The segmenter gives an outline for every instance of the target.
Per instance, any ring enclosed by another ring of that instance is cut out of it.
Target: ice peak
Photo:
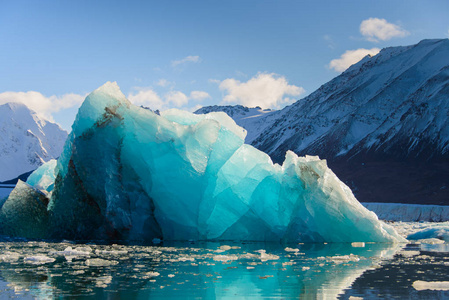
[[[128,102],[128,101],[125,96],[120,89],[119,85],[114,81],[115,82],[108,81],[100,87],[91,93],[94,94],[104,94],[104,95],[121,101],[125,101]]]

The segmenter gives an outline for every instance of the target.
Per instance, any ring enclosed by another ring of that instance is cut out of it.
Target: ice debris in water
[[[356,200],[351,191],[327,166],[326,161],[313,156],[300,157],[288,150],[283,165],[273,164],[268,155],[243,142],[247,132],[224,113],[215,112],[204,115],[197,115],[178,110],[168,110],[159,115],[131,104],[120,91],[116,83],[107,83],[88,96],[80,108],[63,151],[56,165],[52,162],[43,165],[31,175],[28,183],[51,194],[41,194],[50,199],[48,205],[33,188],[25,184],[19,184],[3,206],[0,213],[0,224],[7,220],[4,233],[27,237],[51,237],[76,239],[139,240],[228,240],[334,242],[362,242],[367,241],[388,242],[405,241],[391,227],[379,221],[376,215],[365,208]],[[34,219],[37,225],[30,226],[29,221]],[[34,209],[24,209],[24,203]]]
[[[444,241],[449,242],[449,226],[447,225],[438,225],[419,231],[412,234],[408,235],[407,239],[414,240],[435,239],[439,239]]]
[[[55,259],[47,256],[45,255],[34,255],[36,256],[32,256],[26,257],[24,258],[24,262],[27,263],[37,265],[49,263],[51,263],[55,261]]]
[[[92,258],[94,259],[88,259],[84,262],[87,266],[98,267],[104,267],[116,265],[118,264],[118,261],[113,260],[109,260],[97,258]]]

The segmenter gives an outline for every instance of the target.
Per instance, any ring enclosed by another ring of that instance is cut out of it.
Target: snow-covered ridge
[[[250,137],[247,141],[257,148],[269,154],[276,163],[282,161],[285,151],[291,150],[300,155],[316,155],[328,161],[331,168],[354,190],[358,190],[359,201],[372,202],[391,202],[448,204],[449,191],[443,188],[448,184],[443,179],[449,175],[445,172],[449,166],[449,39],[424,40],[416,45],[384,48],[378,55],[366,57],[308,96],[281,110],[254,119],[248,118],[246,124],[235,121],[247,130]],[[377,176],[381,180],[388,177],[397,182],[398,187],[391,190],[402,190],[402,193],[395,192],[389,193],[382,184],[373,188],[373,184],[367,185],[371,176]],[[402,172],[391,172],[391,162],[406,165]],[[422,190],[410,192],[410,185],[414,189],[420,186]],[[369,170],[365,166],[366,162],[371,162]]]
[[[449,124],[446,113],[449,112],[449,101],[447,101],[449,90],[449,40],[426,40],[414,46],[388,48],[384,49],[377,55],[363,60],[320,88],[309,96],[284,109],[278,120],[264,131],[253,143],[257,147],[270,153],[275,159],[288,148],[302,154],[318,154],[327,158],[331,158],[347,154],[354,155],[362,151],[370,150],[388,152],[395,156],[395,146],[400,146],[404,154],[415,156],[425,153],[428,141],[434,143],[439,153],[446,153],[448,149],[449,135]]]
[[[50,159],[59,157],[67,137],[67,132],[62,129],[59,125],[40,118],[35,112],[31,110],[23,104],[17,103],[7,103],[0,106],[0,182],[13,179],[24,173],[32,171]]]

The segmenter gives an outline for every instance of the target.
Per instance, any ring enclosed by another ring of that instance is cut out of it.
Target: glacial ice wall
[[[313,156],[300,157],[289,151],[282,166],[273,163],[268,155],[244,143],[246,132],[224,113],[197,115],[177,110],[168,110],[159,115],[131,104],[120,91],[116,83],[107,83],[87,96],[79,111],[63,152],[56,165],[44,165],[30,176],[30,184],[51,193],[48,205],[48,236],[75,239],[142,240],[157,238],[168,240],[230,240],[328,242],[346,242],[361,241],[394,242],[403,240],[391,227],[378,220],[377,216],[365,208],[357,201],[348,187],[342,183],[328,167],[325,161]],[[54,176],[54,185],[47,180]],[[20,185],[25,190],[32,187]],[[25,226],[18,221],[17,227]]]

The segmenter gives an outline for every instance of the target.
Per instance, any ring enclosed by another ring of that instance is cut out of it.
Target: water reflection
[[[378,268],[385,260],[391,259],[402,246],[387,244],[367,244],[362,247],[354,247],[349,244],[319,244],[285,245],[261,243],[240,244],[234,243],[229,244],[209,243],[192,244],[181,243],[159,246],[86,245],[63,243],[29,242],[0,242],[0,279],[9,285],[2,290],[3,295],[14,294],[24,297],[50,298],[64,296],[138,299],[145,298],[180,298],[184,299],[199,298],[272,297],[312,299],[321,298],[335,298],[351,285],[356,279],[368,269]]]

